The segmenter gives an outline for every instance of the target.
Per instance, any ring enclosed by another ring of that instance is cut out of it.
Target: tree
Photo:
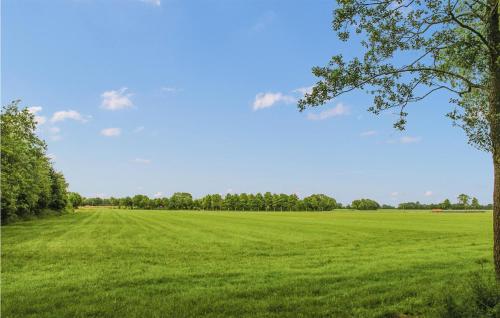
[[[376,201],[369,199],[358,199],[360,200],[355,200],[351,203],[351,207],[352,209],[361,210],[377,210],[380,206]]]
[[[290,211],[295,210],[295,211],[298,210],[298,205],[299,199],[297,195],[295,194],[290,194],[292,195],[288,196],[288,206]]]
[[[77,208],[82,205],[83,201],[83,199],[80,194],[79,194],[75,192],[72,192],[68,193],[68,200],[72,207],[76,209]]]
[[[172,195],[172,196],[169,201],[169,208],[172,209],[180,210],[189,209],[193,206],[193,201],[191,193],[177,192]]]
[[[477,209],[476,210],[481,208],[481,206],[477,198],[475,197],[473,197],[471,203],[470,207],[473,209]]]
[[[445,199],[441,205],[440,205],[442,209],[443,209],[447,210],[451,208],[451,203],[449,199]]]
[[[257,193],[255,196],[255,198],[257,209],[255,210],[259,211],[264,210],[266,209],[264,196],[260,193]]]
[[[265,210],[268,211],[272,209],[273,205],[273,195],[269,192],[265,192],[264,196],[262,197],[264,198]]]
[[[132,198],[133,206],[134,208],[139,209],[149,209],[149,204],[150,198],[145,195],[136,195]]]
[[[491,152],[494,170],[494,186],[493,195],[494,259],[497,276],[500,281],[500,47],[499,0],[382,0],[378,1],[362,0],[337,0],[339,7],[335,9],[332,26],[341,41],[348,41],[354,32],[361,40],[364,51],[363,57],[346,61],[341,54],[333,56],[326,67],[313,67],[313,74],[320,79],[313,88],[299,102],[299,108],[302,112],[307,107],[321,105],[343,94],[359,89],[364,90],[374,95],[373,105],[368,110],[376,114],[389,109],[396,109],[399,117],[394,126],[401,131],[405,128],[408,104],[419,101],[439,91],[452,95],[450,100],[455,106],[448,114],[453,123],[464,129],[469,143],[479,149]]]
[[[470,197],[468,195],[464,194],[459,194],[457,198],[459,203],[462,207],[463,209],[467,209],[467,208],[469,205]]]
[[[37,123],[33,114],[26,108],[19,108],[20,101],[15,101],[3,107],[0,118],[1,144],[0,142],[1,156],[1,219],[4,224],[19,218],[40,215],[44,209],[51,209],[61,212],[67,207],[67,185],[62,174],[55,171],[50,160],[46,154],[46,143],[36,135]]]
[[[201,208],[205,210],[209,210],[212,209],[212,197],[211,195],[207,195],[201,199]]]
[[[110,197],[109,200],[110,205],[113,206],[117,206],[121,205],[119,203],[119,199],[112,197]]]
[[[124,198],[124,202],[123,203],[125,204],[123,204],[126,208],[131,209],[132,209],[133,205],[133,201],[131,197],[128,196]]]
[[[243,211],[251,209],[249,208],[248,195],[245,193],[241,193],[239,196],[239,209],[243,210]]]
[[[223,200],[220,194],[213,194],[212,197],[212,208],[215,210],[221,210],[222,208],[222,204]]]

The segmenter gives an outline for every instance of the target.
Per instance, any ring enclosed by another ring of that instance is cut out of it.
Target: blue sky
[[[272,191],[297,194],[326,193],[345,203],[357,198],[368,197],[390,204],[406,201],[437,202],[447,198],[454,200],[462,192],[477,196],[482,203],[491,202],[492,176],[490,156],[467,145],[463,131],[453,127],[445,115],[451,108],[446,95],[437,95],[411,107],[407,132],[401,133],[392,128],[395,117],[389,112],[377,117],[367,112],[371,97],[361,92],[354,92],[317,109],[299,113],[295,105],[302,91],[316,82],[310,71],[312,66],[326,64],[332,54],[343,53],[347,58],[360,54],[359,44],[339,42],[330,28],[334,1],[246,1],[212,0],[201,1],[161,0],[4,0],[2,6],[2,104],[20,98],[39,118],[39,133],[46,141],[57,168],[65,174],[71,189],[86,196],[169,195],[177,191],[187,191],[196,196],[212,193]]]

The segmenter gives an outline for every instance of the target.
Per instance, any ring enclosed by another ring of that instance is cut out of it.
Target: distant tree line
[[[388,209],[419,210],[441,209],[446,210],[479,210],[492,209],[492,205],[480,205],[477,199],[464,195],[459,195],[459,202],[452,204],[447,198],[443,203],[431,204],[423,204],[419,202],[410,202],[402,203],[397,206],[382,204],[370,199],[355,199],[351,204],[344,206],[333,198],[323,194],[314,194],[301,199],[295,194],[277,194],[268,192],[264,193],[250,194],[245,193],[237,194],[227,194],[223,196],[219,194],[210,194],[195,200],[190,193],[178,192],[169,197],[151,198],[145,195],[137,195],[130,197],[117,198],[113,197],[107,198],[94,197],[90,198],[83,198],[79,196],[78,204],[71,204],[75,206],[83,205],[88,206],[109,206],[127,209],[148,209],[181,210],[248,211],[331,211],[335,209],[369,210]]]
[[[157,198],[150,198],[145,195],[136,195],[132,197],[116,198],[84,198],[82,205],[99,206],[114,206],[119,208],[138,209],[156,209],[179,210],[215,210],[246,211],[329,211],[343,207],[335,199],[323,194],[314,194],[301,199],[295,194],[275,194],[268,192],[264,193],[250,194],[245,193],[237,194],[232,194],[228,193],[224,197],[219,194],[210,194],[198,199],[194,199],[190,193],[178,192],[169,197]]]
[[[21,218],[41,215],[50,210],[58,212],[65,211],[69,204],[66,181],[62,173],[56,171],[46,153],[46,144],[35,133],[37,123],[33,114],[27,109],[19,109],[19,101],[14,101],[8,105],[4,106],[0,115],[1,143],[1,216],[2,224]]]
[[[457,198],[457,202],[452,204],[449,198],[440,203],[434,204],[423,204],[419,202],[410,202],[400,203],[398,206],[399,209],[410,210],[433,209],[452,210],[492,210],[493,207],[492,204],[484,205],[480,204],[477,198],[464,194],[460,194]]]

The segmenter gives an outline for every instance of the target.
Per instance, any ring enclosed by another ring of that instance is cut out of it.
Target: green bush
[[[449,318],[491,318],[500,317],[500,284],[491,273],[482,272],[473,274],[465,282],[447,290],[435,298],[436,304],[436,317]]]

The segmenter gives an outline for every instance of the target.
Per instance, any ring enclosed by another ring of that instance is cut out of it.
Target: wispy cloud
[[[67,110],[63,111],[58,111],[54,113],[51,119],[51,123],[64,121],[68,119],[78,121],[83,123],[88,121],[87,117],[82,115],[78,112],[74,110]]]
[[[151,162],[151,160],[142,158],[135,158],[135,159],[131,161],[138,164],[150,164]]]
[[[397,144],[395,143],[404,144],[408,144],[417,143],[421,141],[423,139],[420,137],[407,136],[403,136],[397,139],[392,139],[385,141],[389,144]]]
[[[378,132],[374,130],[369,130],[364,132],[363,132],[359,135],[362,137],[367,137],[374,136],[378,134]]]
[[[253,108],[254,110],[258,110],[270,107],[278,103],[283,103],[288,104],[293,103],[297,100],[292,96],[286,95],[280,92],[275,93],[269,92],[265,93],[261,93],[257,94],[253,103]]]
[[[153,6],[157,6],[157,7],[161,6],[161,0],[141,0],[141,2],[142,2],[153,5]]]
[[[174,87],[166,86],[162,87],[161,86],[161,91],[168,93],[174,93],[181,92],[182,90],[182,89]]]
[[[101,135],[108,137],[116,137],[121,135],[121,129],[119,128],[104,128],[106,129],[102,129],[100,133],[101,133]]]
[[[266,12],[260,16],[256,23],[252,26],[251,30],[254,32],[260,32],[265,30],[275,19],[276,15],[274,11],[268,11]]]
[[[422,138],[420,137],[407,136],[403,136],[399,139],[400,143],[405,144],[416,143],[420,142]]]
[[[433,192],[429,190],[425,192],[424,195],[429,197],[430,196],[434,195],[433,194]]]
[[[391,197],[395,197],[399,196],[399,192],[396,191],[391,193],[390,194]]]
[[[133,107],[133,103],[131,99],[132,94],[126,93],[128,88],[124,87],[122,89],[116,90],[105,91],[105,92],[101,94],[102,101],[100,106],[105,109],[114,111],[115,110],[119,110],[127,108]]]
[[[155,193],[154,196],[155,198],[159,198],[163,196],[163,193],[159,191]]]
[[[348,115],[349,113],[349,108],[340,103],[334,107],[323,111],[319,113],[309,113],[306,117],[310,120],[324,120],[333,117]]]

